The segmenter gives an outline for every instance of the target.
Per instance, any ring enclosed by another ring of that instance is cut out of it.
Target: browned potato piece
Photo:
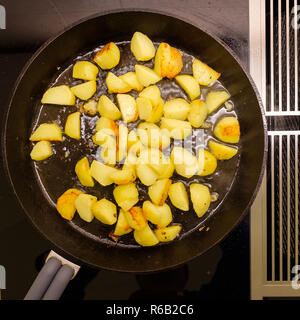
[[[208,151],[204,149],[199,149],[198,154],[198,160],[199,166],[198,175],[201,176],[206,176],[211,174],[216,170],[217,166],[217,160],[215,156],[211,153]]]
[[[138,207],[132,207],[129,211],[125,211],[125,216],[130,227],[136,230],[141,230],[147,226],[147,222],[144,216],[142,208]]]
[[[125,211],[127,211],[133,207],[139,200],[139,194],[135,184],[133,183],[129,183],[131,184],[123,185],[116,186],[113,192],[114,197],[118,205]]]
[[[209,143],[209,147],[214,156],[219,160],[228,160],[232,158],[232,157],[236,155],[238,150],[236,148],[230,147],[226,145],[210,140]]]
[[[206,85],[206,86],[217,80],[220,76],[221,74],[217,72],[199,60],[197,59],[196,58],[193,62],[192,69],[193,67],[193,74],[194,78],[198,81],[198,83],[202,85]]]
[[[160,228],[155,230],[155,233],[157,237],[160,242],[168,242],[174,240],[177,236],[181,230],[181,226],[179,225],[172,225],[174,226],[169,226],[164,228]]]
[[[160,76],[163,77],[167,77],[170,79],[176,77],[180,72],[183,66],[182,58],[182,54],[176,49],[170,46],[169,44],[162,42],[159,46],[156,53],[155,58],[155,64],[154,68],[156,73]]]
[[[240,138],[240,128],[239,123],[236,117],[223,117],[216,125],[214,129],[214,133],[216,137],[220,140],[224,142],[231,143],[238,143]]]
[[[40,125],[39,126],[30,137],[30,141],[39,141],[43,140],[50,141],[62,141],[62,135],[60,127],[56,124],[55,123],[47,124],[49,123],[44,123]]]
[[[76,175],[77,175],[79,180],[81,184],[88,187],[92,187],[94,186],[94,182],[92,177],[90,173],[90,169],[89,164],[87,157],[84,157],[76,163],[75,170]]]
[[[121,236],[130,232],[133,230],[129,225],[125,216],[125,213],[123,209],[120,209],[118,218],[114,232],[114,235],[117,236]]]
[[[75,200],[77,199],[78,195],[83,193],[79,190],[75,189],[69,189],[66,191],[58,198],[57,203],[57,210],[59,213],[63,218],[68,220],[72,220],[76,211],[75,204]]]
[[[100,67],[102,69],[107,70],[105,69],[110,69],[114,67],[119,63],[120,59],[120,51],[116,44],[112,42],[111,42],[107,44],[95,55],[94,60]]]
[[[143,246],[153,246],[159,243],[159,242],[155,234],[148,224],[147,223],[146,227],[141,230],[134,230],[134,235],[135,241],[139,244]]]
[[[192,200],[194,210],[199,218],[203,216],[207,211],[210,205],[211,199],[209,188],[202,184],[194,183],[190,185],[191,202]]]
[[[162,180],[157,180],[154,184],[149,187],[149,189],[148,193],[150,198],[154,204],[161,206],[163,205],[165,201],[168,196],[168,191],[170,186],[172,182],[170,179],[160,179]]]

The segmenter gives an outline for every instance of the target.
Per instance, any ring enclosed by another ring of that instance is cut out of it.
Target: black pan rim
[[[123,9],[109,10],[94,14],[79,20],[65,28],[60,32],[49,39],[35,52],[25,65],[19,75],[12,89],[7,109],[4,113],[2,130],[1,147],[3,158],[3,162],[4,170],[8,179],[14,195],[18,201],[19,205],[26,214],[27,217],[34,227],[58,252],[70,257],[70,260],[99,269],[99,266],[93,264],[64,250],[64,249],[57,245],[40,231],[38,227],[32,220],[29,214],[22,204],[22,201],[16,193],[9,169],[7,156],[6,152],[7,148],[6,143],[6,135],[8,119],[14,96],[20,82],[30,66],[34,61],[38,55],[60,36],[69,30],[88,20],[111,14],[126,13],[134,12],[137,13],[152,13],[177,19],[191,25],[207,34],[227,50],[237,63],[245,74],[253,89],[261,112],[264,131],[264,153],[260,173],[258,177],[255,189],[245,208],[235,223],[227,233],[225,233],[215,241],[215,243],[208,247],[205,251],[209,250],[226,237],[227,237],[230,232],[236,228],[247,213],[249,208],[253,202],[260,188],[264,174],[266,165],[267,151],[267,123],[264,110],[261,99],[255,84],[249,73],[240,61],[235,52],[233,52],[231,48],[219,38],[208,31],[200,25],[184,17],[166,12],[158,10],[127,8]],[[109,270],[125,272],[144,273],[146,272],[136,272],[136,271],[106,267],[105,269]],[[191,260],[203,253],[202,252],[188,258],[185,262],[187,262]],[[171,265],[166,269],[173,268],[183,264],[184,262]],[[166,270],[165,266],[148,272]],[[142,248],[143,250],[147,250],[147,248]]]

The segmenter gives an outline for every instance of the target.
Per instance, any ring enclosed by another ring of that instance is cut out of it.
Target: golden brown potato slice
[[[107,44],[95,55],[94,60],[100,67],[101,69],[105,70],[113,68],[119,63],[120,59],[120,51],[116,44],[113,42],[111,42]]]
[[[179,209],[183,211],[188,211],[189,209],[189,201],[187,192],[183,183],[181,182],[177,182],[170,185],[168,194],[171,201],[174,206]]]
[[[135,72],[128,72],[124,74],[119,76],[119,78],[128,84],[132,90],[135,90],[139,92],[139,91],[143,90],[143,86],[139,81],[137,77]]]
[[[191,100],[193,100],[200,96],[200,87],[198,83],[193,76],[189,75],[179,75],[175,77],[176,80],[181,87],[187,94]]]
[[[183,66],[182,58],[182,54],[176,49],[170,46],[169,44],[162,42],[158,48],[155,57],[155,64],[154,69],[157,74],[162,77],[167,77],[170,79],[176,77],[177,74],[179,74]]]
[[[137,65],[139,64],[135,65],[135,71],[138,81],[145,87],[147,87],[151,85],[156,83],[161,80],[161,77],[157,74],[156,74],[154,70],[147,67],[143,65]]]
[[[117,120],[121,118],[121,113],[120,111],[113,101],[105,95],[101,95],[98,102],[97,109],[100,115],[100,116],[113,120]]]
[[[160,90],[157,85],[152,85],[148,87],[143,89],[139,94],[139,97],[143,97],[149,99],[151,102],[153,106],[158,105],[161,101],[161,95]]]
[[[203,216],[207,211],[210,205],[211,199],[209,188],[202,184],[194,183],[190,185],[191,202],[192,200],[194,210],[199,218]]]
[[[198,83],[202,85],[206,85],[206,86],[217,80],[220,76],[221,74],[217,72],[204,63],[197,59],[194,59],[192,67],[193,69],[193,74],[194,78],[198,81]]]
[[[136,173],[142,184],[146,185],[144,186],[149,186],[155,183],[155,182],[158,178],[158,174],[148,165],[147,164],[139,163],[136,167]]]
[[[229,117],[224,117],[219,121],[217,123],[214,129],[214,133],[216,137],[220,140],[224,142],[231,143],[238,143],[240,138],[240,128],[239,123],[236,117],[232,117],[227,116]]]
[[[122,116],[123,120],[127,123],[135,121],[138,119],[138,112],[137,105],[135,99],[131,95],[127,94],[117,94],[117,100]]]
[[[130,232],[133,230],[129,225],[125,216],[124,210],[122,209],[120,209],[118,218],[114,232],[114,235],[117,236],[121,236]]]
[[[69,87],[65,85],[62,85],[54,87],[48,89],[44,94],[41,101],[44,104],[68,105],[75,105],[76,100],[75,96]]]
[[[177,98],[169,100],[164,104],[164,117],[167,118],[172,119],[185,120],[187,117],[190,111],[190,105],[187,101],[182,98]]]
[[[78,140],[81,138],[81,134],[80,117],[80,112],[78,111],[79,112],[75,112],[68,115],[65,126],[65,134],[74,139]]]
[[[98,161],[94,160],[91,165],[90,170],[91,176],[103,186],[105,186],[109,185],[113,183],[112,179],[110,178],[111,174],[117,170],[117,169],[110,166],[105,165],[102,163]]]
[[[174,240],[182,229],[180,225],[174,225],[163,228],[160,228],[155,230],[155,233],[157,237],[160,242],[168,242]]]
[[[100,117],[97,122],[96,127],[96,131],[102,131],[102,130],[106,133],[117,137],[119,134],[119,128],[118,124],[111,119],[104,117]]]
[[[46,159],[53,155],[53,154],[50,141],[40,141],[36,143],[32,150],[30,154],[31,159],[37,161],[41,161]]]
[[[76,211],[75,202],[75,201],[80,193],[81,194],[83,193],[79,190],[75,189],[69,189],[66,191],[58,198],[57,203],[57,210],[61,216],[65,219],[70,220],[72,220]]]
[[[128,168],[130,169],[124,169],[113,172],[110,177],[115,184],[122,185],[130,183],[135,181],[136,180],[136,176],[135,171],[133,168]]]
[[[79,194],[74,203],[75,205],[75,207],[81,219],[82,219],[87,222],[91,222],[94,218],[94,215],[92,211],[92,207],[95,202],[96,204],[97,199],[96,197],[88,194],[82,194],[84,193],[80,194]]]
[[[236,148],[230,147],[226,145],[210,140],[209,143],[209,147],[213,155],[219,160],[228,160],[230,159],[237,154],[238,150]]]
[[[96,219],[107,225],[112,225],[116,223],[117,219],[117,210],[116,205],[112,202],[104,198],[92,204],[92,212]]]
[[[82,100],[87,100],[91,98],[94,94],[96,91],[96,82],[95,80],[91,80],[71,87],[71,91],[73,92],[75,96]]]
[[[126,93],[130,91],[131,91],[131,87],[124,81],[115,75],[111,72],[108,72],[106,79],[106,84],[109,92],[112,93]]]
[[[93,99],[90,100],[83,105],[83,109],[84,109],[86,113],[92,116],[94,116],[97,112],[97,102]]]
[[[206,176],[212,174],[216,170],[217,166],[217,160],[215,156],[211,153],[208,151],[204,149],[199,149],[198,154],[198,160],[199,166],[198,175],[201,176]]]
[[[135,184],[133,183],[129,183],[131,184],[123,185],[116,186],[113,192],[114,197],[118,205],[119,206],[125,211],[127,211],[133,207],[139,200],[139,196],[138,191]]]
[[[191,125],[188,121],[184,121],[176,119],[170,119],[163,117],[161,119],[161,124],[160,128],[168,131],[169,133],[169,137],[176,139],[184,139],[192,133],[192,129]]]
[[[132,207],[129,211],[125,211],[125,216],[130,227],[136,230],[141,230],[147,226],[147,222],[144,216],[142,208],[138,207]]]
[[[145,201],[143,204],[143,210],[145,218],[152,223],[156,225],[160,228],[162,228],[168,225],[172,222],[173,219],[171,210],[169,206],[165,203],[161,206],[153,204],[151,201]]]
[[[139,118],[142,120],[146,120],[151,117],[153,107],[151,102],[148,98],[142,97],[138,97],[136,100],[138,110]]]
[[[153,246],[159,243],[159,242],[155,234],[148,224],[147,223],[146,227],[141,230],[134,230],[134,237],[136,242],[142,246]]]
[[[73,67],[73,75],[72,73],[73,78],[75,78],[85,80],[96,80],[99,70],[97,66],[96,66],[92,63],[88,61],[77,61]]]
[[[189,178],[196,174],[198,172],[199,168],[198,160],[194,154],[186,149],[181,147],[174,147],[171,153],[171,159],[174,164],[175,169],[178,174],[187,178]]]
[[[226,91],[211,91],[207,94],[205,102],[207,106],[208,110],[208,115],[216,110],[231,97],[230,96]]]
[[[47,124],[49,123],[44,123],[40,125],[39,126],[30,137],[30,141],[39,141],[43,140],[50,141],[62,141],[62,135],[60,127],[56,124],[55,123]]]
[[[169,188],[172,183],[173,182],[169,179],[160,179],[162,180],[157,180],[154,184],[149,187],[148,192],[150,198],[154,204],[161,206],[163,205],[165,201],[168,196],[168,192]]]
[[[202,126],[206,118],[208,113],[208,109],[206,104],[201,100],[197,99],[193,101],[192,101],[190,105],[190,111],[188,115],[188,120],[191,124],[193,127],[198,128]]]
[[[76,163],[75,170],[75,172],[80,182],[83,186],[92,187],[94,186],[94,182],[92,177],[90,173],[90,168],[89,163],[87,157],[84,157]]]
[[[131,40],[131,50],[137,61],[147,61],[152,59],[155,55],[155,48],[152,41],[150,40],[148,36],[140,32],[135,32]]]

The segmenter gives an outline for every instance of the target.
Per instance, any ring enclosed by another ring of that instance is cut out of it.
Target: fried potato
[[[238,150],[236,148],[230,147],[226,145],[210,140],[209,143],[209,147],[213,155],[219,160],[228,160],[230,159],[237,154]]]
[[[113,68],[118,65],[118,64],[120,60],[120,51],[116,44],[113,42],[111,42],[107,44],[99,51],[98,51],[94,58],[94,61],[99,65],[101,69],[105,70]]]
[[[176,119],[170,119],[163,117],[161,119],[161,124],[160,128],[163,129],[167,130],[169,133],[169,137],[176,139],[184,139],[192,133],[192,129],[191,125],[188,121],[184,121]]]
[[[179,225],[172,225],[174,226],[170,226],[162,228],[157,229],[154,231],[157,237],[160,242],[168,242],[174,240],[177,236],[181,230],[183,228]]]
[[[125,212],[132,208],[139,200],[139,196],[138,191],[135,184],[133,183],[129,183],[131,184],[117,186],[113,191],[114,198],[117,203]]]
[[[135,65],[135,70],[138,81],[145,87],[147,87],[151,85],[156,83],[161,80],[161,77],[152,69],[143,65]]]
[[[69,189],[66,191],[58,198],[57,203],[57,210],[61,216],[65,219],[70,220],[72,220],[76,211],[75,202],[76,198],[77,200],[78,195],[82,194],[83,193],[79,190],[75,189]]]
[[[221,74],[217,72],[204,63],[197,59],[194,59],[192,67],[193,69],[193,75],[200,85],[204,85],[206,86],[217,80],[219,78]]]
[[[194,183],[190,185],[191,202],[192,200],[194,210],[199,218],[203,216],[207,211],[210,205],[211,199],[209,188],[202,184]]]
[[[207,106],[208,110],[208,115],[216,110],[231,97],[230,96],[226,91],[211,91],[207,94],[205,102]]]
[[[46,159],[53,155],[53,154],[50,141],[40,141],[36,143],[32,150],[30,154],[31,159],[37,161],[41,161]]]
[[[208,151],[204,149],[199,149],[198,153],[198,157],[199,169],[197,174],[200,176],[206,176],[212,174],[216,170],[217,166],[217,160],[215,156],[211,153]]]
[[[98,101],[97,107],[98,113],[99,111],[100,116],[113,120],[117,120],[121,118],[121,113],[120,111],[113,101],[105,95],[101,95]]]
[[[76,163],[75,170],[75,172],[80,182],[83,186],[92,187],[94,186],[94,182],[92,177],[90,173],[90,168],[89,163],[87,157],[84,157]]]
[[[125,216],[124,210],[122,209],[120,209],[118,218],[115,229],[113,234],[116,236],[121,236],[125,234],[129,233],[133,230],[129,225]]]
[[[74,78],[85,80],[96,80],[99,70],[97,66],[96,66],[92,63],[88,61],[77,61],[73,67],[73,71],[72,76]]]
[[[200,96],[200,87],[198,83],[193,76],[189,75],[179,75],[175,77],[175,79],[183,90],[185,91],[191,100],[193,100]]]
[[[75,105],[75,103],[76,99],[74,94],[68,86],[64,85],[59,85],[61,86],[56,86],[48,89],[43,95],[41,102],[44,104],[69,105]]]
[[[214,135],[220,140],[224,142],[231,143],[238,143],[240,138],[240,128],[239,123],[236,117],[232,117],[227,116],[218,121],[214,129]]]
[[[122,119],[127,123],[132,122],[137,120],[138,116],[138,110],[137,105],[135,99],[131,95],[127,94],[117,94],[117,101],[122,115]]]
[[[133,54],[138,61],[147,61],[152,59],[155,55],[155,51],[156,51],[152,41],[150,40],[148,36],[140,32],[135,32],[131,40],[131,45],[130,47]]]
[[[189,178],[196,174],[198,172],[199,166],[198,161],[195,155],[191,152],[184,148],[180,147],[174,147],[171,153],[171,159],[174,164],[175,169],[178,174],[184,177]]]
[[[92,207],[95,202],[96,204],[97,199],[96,197],[91,195],[82,193],[83,194],[79,194],[74,203],[75,205],[75,207],[81,219],[87,222],[91,222],[94,218],[94,215],[92,211]]]
[[[193,127],[198,128],[202,126],[206,118],[208,113],[208,109],[207,106],[204,101],[197,99],[193,101],[192,101],[190,105],[190,111],[188,115],[188,120],[191,124]]]
[[[132,207],[129,211],[125,211],[125,216],[130,227],[134,229],[135,230],[141,230],[147,226],[147,222],[144,216],[142,208],[138,207]]]
[[[65,134],[74,139],[79,140],[81,137],[80,115],[80,112],[78,111],[68,115],[65,126]]]
[[[183,211],[188,211],[189,209],[189,201],[187,192],[183,183],[181,182],[177,182],[170,185],[168,195],[173,205],[177,208]]]
[[[187,116],[190,111],[190,105],[187,101],[182,98],[177,98],[169,100],[164,104],[164,116],[165,118],[182,120],[186,120]]]
[[[168,196],[168,192],[169,188],[172,183],[173,182],[169,179],[160,179],[162,180],[158,180],[153,184],[149,187],[148,192],[150,198],[154,204],[161,206],[165,203],[165,201]]]
[[[162,206],[153,204],[151,201],[144,201],[143,206],[143,212],[146,219],[157,226],[158,228],[162,228],[168,225],[172,222],[173,219],[171,209],[165,202]]]
[[[146,227],[141,230],[134,230],[134,237],[136,242],[142,246],[153,246],[159,243],[159,242],[155,234],[148,224],[147,223]]]
[[[176,77],[177,74],[179,74],[183,66],[182,58],[182,54],[176,49],[170,46],[169,44],[162,42],[159,46],[156,53],[155,58],[155,62],[154,69],[157,74],[162,77],[167,77],[170,79]]]
[[[109,92],[112,93],[126,93],[130,91],[131,91],[131,87],[124,81],[115,75],[111,72],[108,72],[106,79],[106,84]]]
[[[74,86],[70,88],[72,92],[73,92],[75,96],[82,100],[87,100],[91,98],[94,94],[96,91],[96,82],[95,80],[91,80]]]
[[[30,137],[30,141],[39,141],[43,140],[50,141],[62,141],[62,135],[60,127],[57,124],[53,123],[50,124],[46,123],[42,123],[44,124],[40,124],[39,126]]]
[[[119,79],[123,80],[125,82],[129,85],[132,90],[135,90],[139,92],[144,88],[142,84],[139,81],[137,77],[135,72],[128,72],[124,74],[119,76]]]
[[[117,210],[116,205],[112,202],[104,198],[92,204],[92,212],[95,218],[103,223],[108,225],[112,225],[116,223],[117,219]]]
[[[117,170],[117,169],[104,164],[98,161],[94,160],[91,165],[90,170],[91,175],[97,182],[103,186],[105,186],[109,185],[113,183],[112,179],[110,178],[111,174]]]

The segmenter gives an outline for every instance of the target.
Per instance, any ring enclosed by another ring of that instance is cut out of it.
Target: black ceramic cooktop
[[[174,1],[164,0],[124,0],[63,0],[0,0],[0,4],[6,8],[6,30],[0,30],[0,120],[2,120],[4,111],[7,107],[10,92],[19,73],[26,62],[38,47],[47,39],[75,21],[96,13],[121,8],[141,8],[154,9],[195,20],[224,41],[235,51],[244,65],[248,68],[248,0],[178,0]],[[179,300],[191,298],[196,299],[250,299],[249,224],[248,215],[242,222],[223,242],[195,260],[177,269],[151,275],[140,275],[120,273],[103,270],[99,271],[83,267],[64,293],[61,299],[118,299],[173,298]],[[22,299],[36,276],[52,246],[34,229],[16,202],[4,175],[1,161],[0,174],[0,264],[6,268],[7,279],[6,290],[2,290],[2,299]]]

